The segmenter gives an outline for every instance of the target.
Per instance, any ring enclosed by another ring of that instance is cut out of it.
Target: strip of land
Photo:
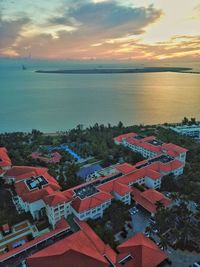
[[[60,74],[122,74],[141,73],[146,73],[165,72],[170,72],[187,73],[195,73],[199,74],[199,72],[193,72],[192,69],[193,68],[173,67],[146,67],[144,68],[134,68],[136,69],[130,68],[104,68],[84,69],[78,69],[58,70],[37,70],[34,72],[41,73]]]

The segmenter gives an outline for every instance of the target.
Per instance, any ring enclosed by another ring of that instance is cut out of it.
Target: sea
[[[76,69],[107,68],[134,68],[138,67],[153,66],[150,64],[141,64],[114,62],[101,62],[89,61],[85,62],[77,61],[67,61],[37,60],[28,58],[22,59],[8,59],[2,58],[0,61],[0,132],[6,132],[21,131],[26,132],[35,129],[45,132],[50,133],[58,131],[65,131],[75,127],[80,124],[86,127],[96,123],[116,125],[121,120],[124,125],[143,124],[156,124],[168,122],[179,122],[185,117],[194,117],[200,121],[200,74],[167,72],[161,73],[106,74],[54,74],[36,73],[35,70]],[[191,67],[191,64],[187,63],[181,64],[157,64],[157,66],[166,67]],[[199,71],[200,67],[198,61],[192,65],[193,70]],[[26,69],[21,68],[24,65]]]

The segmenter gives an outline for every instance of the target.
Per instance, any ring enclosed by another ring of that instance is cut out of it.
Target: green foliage
[[[92,228],[100,237],[106,243],[110,244],[110,246],[114,248],[116,244],[114,240],[114,235],[122,230],[126,221],[130,220],[129,211],[128,213],[129,207],[129,206],[124,204],[124,203],[114,200],[111,205],[105,210],[103,218],[95,220],[89,220],[88,222],[89,224]]]

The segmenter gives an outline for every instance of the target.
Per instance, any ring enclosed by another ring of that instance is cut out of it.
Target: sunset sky
[[[30,54],[35,58],[66,59],[108,59],[131,60],[147,60],[170,59],[181,60],[186,59],[195,60],[200,58],[200,0],[84,0],[0,0],[0,57],[24,57]]]

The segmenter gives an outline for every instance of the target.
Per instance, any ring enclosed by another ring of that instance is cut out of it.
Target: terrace
[[[88,184],[82,186],[76,189],[74,189],[75,194],[81,198],[82,199],[86,198],[87,197],[91,196],[95,194],[100,191],[96,188],[96,187],[110,181],[122,176],[122,173],[118,173],[114,175],[111,175],[113,176],[103,178],[102,180],[99,178],[92,182]]]
[[[36,177],[30,177],[27,181],[26,179],[26,184],[28,188],[30,191],[36,189],[41,189],[43,186],[48,184],[48,181],[42,176],[38,176]]]
[[[82,199],[86,199],[84,198],[89,197],[97,193],[98,192],[100,191],[92,184],[88,184],[90,185],[87,185],[83,187],[76,189],[74,191],[78,197],[79,196]]]

